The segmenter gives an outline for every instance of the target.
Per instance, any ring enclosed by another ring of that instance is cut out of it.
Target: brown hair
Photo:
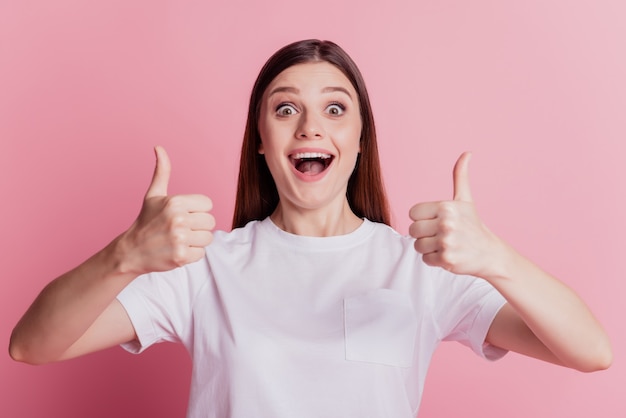
[[[242,227],[251,220],[262,220],[271,214],[278,205],[279,198],[275,183],[263,156],[258,153],[261,140],[258,128],[261,103],[265,91],[274,78],[284,70],[294,65],[310,62],[324,61],[334,65],[349,79],[358,94],[362,124],[360,143],[360,153],[354,170],[348,182],[347,197],[350,207],[357,216],[366,218],[372,221],[390,224],[389,208],[382,180],[373,115],[364,80],[358,68],[351,58],[339,46],[332,42],[312,39],[292,43],[278,50],[263,66],[252,89],[240,160],[240,167],[232,228]]]

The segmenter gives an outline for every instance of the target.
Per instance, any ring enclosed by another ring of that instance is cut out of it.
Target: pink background
[[[458,155],[467,148],[474,152],[471,170],[474,197],[484,221],[502,237],[578,291],[607,328],[614,344],[615,364],[606,372],[583,374],[512,354],[497,363],[486,363],[458,344],[443,344],[435,358],[428,378],[420,417],[626,417],[625,313],[623,265],[626,233],[624,170],[626,161],[626,8],[622,1],[385,1],[379,6],[364,6],[362,0],[299,2],[209,1],[2,1],[0,5],[0,251],[4,273],[0,283],[0,345],[7,347],[11,328],[44,285],[103,246],[133,221],[153,170],[152,145],[163,144],[173,161],[172,193],[204,192],[213,199],[219,229],[230,228],[238,159],[249,91],[260,66],[273,51],[291,41],[313,37],[335,40],[355,58],[367,80],[377,120],[385,178],[393,208],[395,227],[407,233],[409,207],[416,202],[452,198],[451,169]],[[65,363],[34,367],[12,362],[7,355],[0,356],[0,417],[44,417],[184,416],[191,365],[182,346],[163,344],[138,357],[116,348]]]

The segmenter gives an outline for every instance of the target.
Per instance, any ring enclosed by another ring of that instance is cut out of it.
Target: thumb
[[[167,194],[168,185],[171,171],[171,166],[169,158],[164,148],[160,146],[156,146],[154,150],[156,157],[156,164],[152,180],[145,196],[147,198],[158,196],[166,196]]]
[[[453,200],[472,202],[472,198],[469,180],[469,163],[472,154],[469,152],[464,152],[458,159],[454,167],[453,175],[454,189],[454,193]]]

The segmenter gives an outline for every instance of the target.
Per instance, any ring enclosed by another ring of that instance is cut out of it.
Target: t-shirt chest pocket
[[[368,292],[345,298],[344,304],[345,348],[347,360],[375,363],[399,367],[412,367],[415,341],[417,330],[417,320],[411,299],[407,294],[389,289],[375,289]]]

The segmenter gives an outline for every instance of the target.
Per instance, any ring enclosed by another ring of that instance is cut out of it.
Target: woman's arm
[[[56,279],[45,287],[15,327],[11,336],[9,351],[12,359],[32,364],[41,364],[77,356],[135,339],[134,330],[124,310],[119,303],[114,303],[115,297],[129,282],[135,278],[136,274],[123,272],[117,249],[119,239],[115,241],[79,266]]]
[[[607,334],[582,300],[568,287],[526,259],[488,230],[478,217],[471,196],[468,175],[469,154],[465,153],[458,160],[454,170],[454,201],[422,203],[411,208],[410,216],[414,221],[410,228],[410,234],[416,238],[415,249],[423,255],[424,263],[444,268],[454,273],[471,275],[483,278],[492,284],[508,301],[495,318],[487,335],[487,342],[500,347],[583,371],[592,371],[608,368],[612,361],[612,352]]]
[[[157,163],[151,184],[145,196],[141,212],[132,226],[103,249],[74,269],[57,278],[45,287],[15,327],[11,336],[9,351],[12,358],[18,361],[34,364],[46,363],[74,357],[133,340],[136,336],[131,322],[122,306],[115,298],[126,285],[141,274],[158,271],[166,271],[200,259],[204,254],[204,247],[211,242],[214,220],[210,212],[212,204],[208,197],[200,195],[167,196],[167,187],[171,170],[169,159],[164,149],[156,147]]]
[[[502,243],[501,273],[486,278],[509,302],[497,315],[491,326],[487,336],[487,342],[499,347],[559,364],[582,371],[588,372],[606,369],[611,365],[612,359],[611,345],[608,336],[581,298],[571,289]]]

